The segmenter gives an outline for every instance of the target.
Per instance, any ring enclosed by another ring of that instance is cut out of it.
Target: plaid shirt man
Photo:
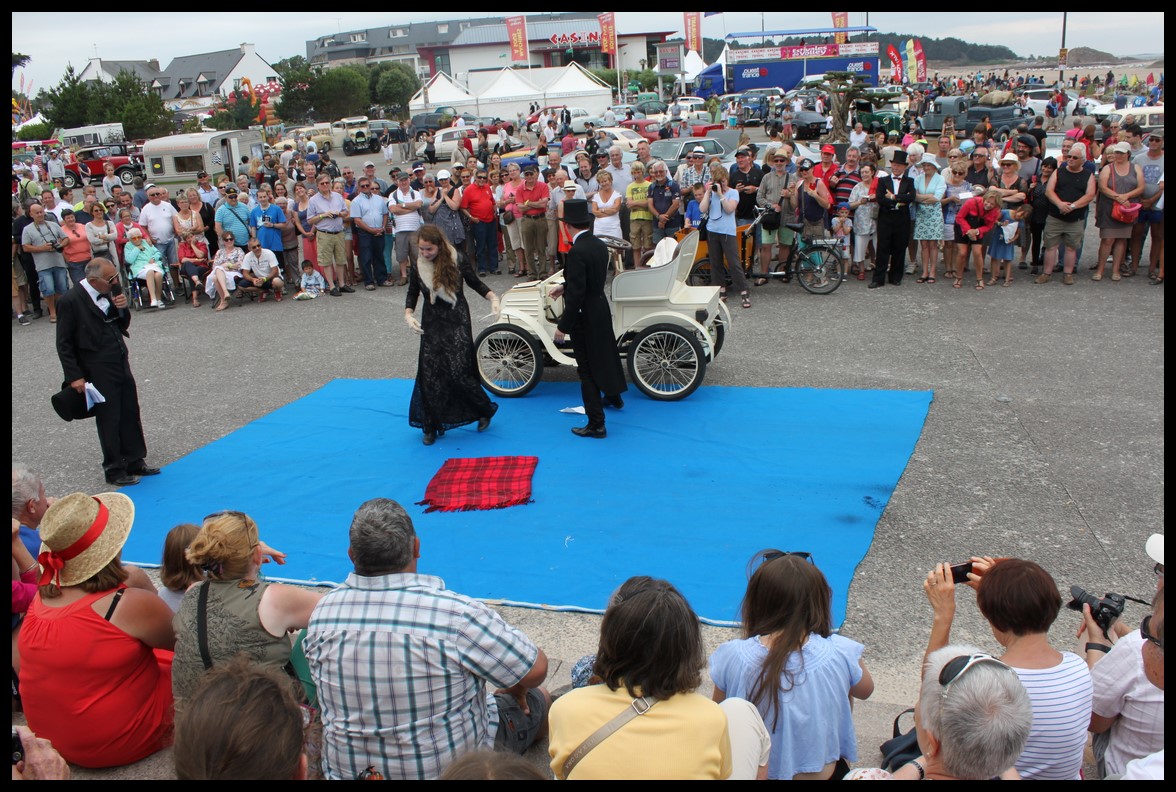
[[[539,656],[538,646],[485,605],[445,589],[439,577],[410,573],[367,577],[352,573],[341,587],[326,595],[314,610],[303,647],[317,688],[322,711],[324,773],[330,779],[353,779],[371,765],[387,779],[434,779],[458,756],[466,751],[494,747],[498,716],[493,690],[514,686],[531,670]]]

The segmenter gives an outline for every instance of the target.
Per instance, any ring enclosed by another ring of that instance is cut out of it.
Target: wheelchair
[[[141,310],[150,306],[150,297],[146,282],[132,277],[128,266],[123,262],[119,269],[120,283],[127,298],[129,307],[135,310]],[[172,266],[164,269],[160,298],[164,305],[171,307],[176,302],[172,273]]]

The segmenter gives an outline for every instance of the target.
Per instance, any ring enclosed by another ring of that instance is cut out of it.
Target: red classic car
[[[104,167],[106,163],[113,164],[116,175],[124,185],[131,185],[135,176],[144,174],[144,165],[142,155],[138,150],[124,143],[84,147],[79,149],[73,156],[73,162],[65,166],[66,171],[64,179],[65,186],[73,188],[92,182],[100,183],[104,176]]]
[[[620,122],[619,126],[633,130],[642,137],[651,142],[661,139],[660,135],[662,127],[662,124],[655,120],[647,119],[634,119]]]

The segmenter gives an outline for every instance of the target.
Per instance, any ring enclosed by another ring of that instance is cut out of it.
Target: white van
[[[230,130],[224,131],[181,134],[146,141],[142,149],[145,166],[145,179],[156,184],[195,184],[197,174],[202,171],[209,173],[215,183],[221,174],[234,178],[240,165],[242,156],[248,156],[251,162],[263,158],[265,145],[260,130]]]
[[[1164,128],[1164,105],[1127,108],[1115,111],[1106,117],[1113,123],[1124,124],[1127,115],[1133,116],[1145,134],[1155,129],[1162,133]]]

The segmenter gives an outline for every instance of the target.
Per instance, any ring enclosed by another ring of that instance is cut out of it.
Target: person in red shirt
[[[461,210],[470,220],[479,275],[499,274],[497,242],[498,225],[495,209],[495,202],[493,189],[489,184],[487,171],[479,168],[472,183],[464,189],[461,204]]]
[[[515,205],[520,215],[521,230],[524,252],[524,262],[520,267],[520,272],[530,269],[533,275],[538,276],[545,270],[547,238],[546,210],[550,199],[550,191],[546,182],[538,180],[538,169],[536,165],[528,165],[525,169],[523,186],[515,190]]]
[[[821,147],[821,161],[813,169],[813,175],[816,179],[824,181],[831,195],[836,185],[837,179],[836,175],[841,166],[836,160],[836,151],[833,145],[827,144]]]

